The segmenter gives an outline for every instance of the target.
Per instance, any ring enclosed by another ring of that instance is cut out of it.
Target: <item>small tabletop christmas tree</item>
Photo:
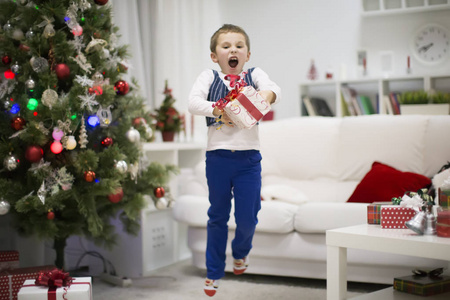
[[[181,131],[183,126],[181,117],[178,111],[174,107],[175,100],[172,95],[172,89],[169,89],[167,79],[165,82],[165,88],[163,93],[165,97],[159,109],[156,109],[156,116],[155,114],[156,122],[156,129],[163,133],[163,139],[166,140],[164,134],[168,133],[172,134],[172,141],[173,139],[173,134]]]
[[[111,18],[111,5],[106,5],[109,0],[61,0],[57,1],[31,0],[0,1],[0,56],[2,56],[0,90],[0,161],[2,168],[0,174],[0,214],[12,213],[18,232],[54,239],[57,256],[56,265],[61,268],[64,263],[64,250],[66,239],[72,235],[84,235],[104,246],[113,246],[115,239],[115,228],[109,220],[118,215],[128,233],[138,233],[140,212],[147,204],[142,196],[150,194],[156,202],[161,193],[155,194],[167,183],[170,173],[176,171],[174,166],[165,166],[155,163],[142,163],[139,141],[151,138],[152,133],[148,124],[152,121],[144,108],[143,99],[136,94],[136,83],[130,84],[121,78],[127,70],[126,59],[129,55],[127,47],[117,44],[117,27],[113,26]]]

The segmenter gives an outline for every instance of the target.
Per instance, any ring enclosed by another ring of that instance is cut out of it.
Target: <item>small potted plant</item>
[[[166,79],[165,84],[165,88],[163,93],[165,97],[159,109],[156,109],[155,120],[156,118],[156,130],[161,131],[162,135],[163,141],[173,141],[175,134],[182,130],[182,119],[178,111],[174,107],[173,105],[176,100],[172,97],[172,89],[168,89],[168,82]]]
[[[449,108],[450,94],[439,92],[430,92],[428,93],[424,91],[408,91],[401,94],[399,98],[399,102],[401,106],[401,114],[409,114],[438,115],[449,114]]]

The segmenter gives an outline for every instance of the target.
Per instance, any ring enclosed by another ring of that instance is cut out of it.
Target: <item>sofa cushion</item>
[[[301,233],[325,233],[326,230],[350,226],[367,223],[367,204],[357,203],[321,203],[307,202],[307,203],[300,205],[294,220],[294,229]]]
[[[279,233],[287,233],[294,230],[294,217],[300,205],[296,205],[279,201],[262,201],[261,205],[261,209],[258,215],[258,223],[256,231],[260,232]],[[173,209],[173,215],[174,219],[180,222],[188,224],[189,226],[202,227],[206,227],[208,219],[207,212],[209,208],[209,202],[206,196],[182,195],[175,202]],[[230,218],[228,225],[231,230],[236,228],[234,217],[234,205],[231,210]]]
[[[338,146],[334,151],[338,152],[339,180],[355,180],[360,181],[369,170],[373,161],[380,161],[401,170],[424,174],[425,166],[428,162],[425,162],[424,153],[426,147],[436,147],[433,145],[425,145],[425,137],[427,132],[428,116],[379,115],[369,115],[367,116],[347,117],[343,119],[339,132],[340,136]]]
[[[259,129],[262,159],[262,175],[277,175],[300,180],[323,178],[336,178],[336,148],[338,143],[340,118],[314,117],[306,118],[291,118],[278,121],[264,122],[260,124]]]
[[[428,187],[431,183],[430,179],[422,175],[411,172],[402,172],[390,166],[378,162],[374,162],[371,169],[364,177],[348,200],[347,202],[355,202],[370,203],[378,201],[391,201],[392,197],[402,197],[406,191],[416,191],[422,188]]]
[[[268,185],[263,185],[261,191],[261,196],[262,200],[266,201],[270,201],[274,200],[277,201],[281,201],[294,204],[301,204],[308,201],[308,198],[305,193],[298,189],[285,184],[270,184]]]

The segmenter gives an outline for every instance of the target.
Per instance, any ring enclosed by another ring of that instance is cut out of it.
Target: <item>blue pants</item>
[[[261,199],[260,195],[261,185],[261,156],[259,151],[255,150],[238,151],[222,150],[215,150],[206,152],[206,175],[208,184],[210,207],[208,211],[209,220],[207,226],[207,243],[206,256],[207,278],[216,280],[224,276],[228,230],[227,224],[230,214],[232,197],[234,197],[236,228],[235,237],[232,242],[232,256],[236,259],[241,259],[247,256],[252,246],[252,241],[257,222],[257,214],[261,207]]]

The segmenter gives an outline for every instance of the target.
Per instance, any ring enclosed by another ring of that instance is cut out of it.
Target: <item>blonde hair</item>
[[[236,25],[229,24],[225,24],[215,32],[212,36],[210,42],[210,50],[215,53],[217,45],[218,37],[219,39],[220,34],[232,32],[234,33],[238,33],[242,34],[245,38],[246,44],[248,48],[249,52],[250,50],[250,41],[249,37],[245,31],[240,27]]]

